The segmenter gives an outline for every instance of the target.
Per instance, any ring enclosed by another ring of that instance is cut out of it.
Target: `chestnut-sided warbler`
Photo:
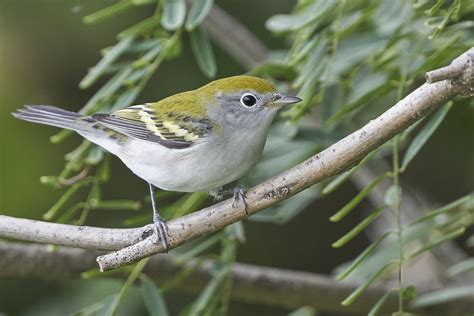
[[[26,106],[12,114],[17,118],[28,121],[50,125],[72,130],[120,158],[133,173],[148,182],[152,199],[155,240],[161,240],[166,250],[168,248],[167,227],[159,215],[154,201],[154,186],[164,190],[185,192],[208,191],[214,196],[222,186],[241,178],[259,159],[263,150],[269,127],[278,110],[283,106],[301,101],[299,98],[278,93],[270,83],[262,79],[249,76],[235,76],[214,81],[198,89],[176,94],[157,102],[132,106],[109,114],[97,114],[85,116],[55,107],[43,105]],[[238,197],[245,205],[245,198],[241,190],[236,190]]]

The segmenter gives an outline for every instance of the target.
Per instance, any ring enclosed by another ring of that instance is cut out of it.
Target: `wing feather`
[[[151,104],[133,106],[110,114],[95,114],[90,117],[103,125],[111,129],[133,138],[158,143],[168,148],[175,149],[189,148],[199,139],[205,136],[211,129],[209,121],[200,119],[181,113],[179,114],[170,112],[164,113],[158,113]]]

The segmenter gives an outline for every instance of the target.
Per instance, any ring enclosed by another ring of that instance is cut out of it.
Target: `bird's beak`
[[[303,100],[302,99],[298,97],[294,96],[289,96],[281,94],[279,94],[274,101],[272,101],[267,105],[273,106],[280,107],[296,103],[297,103]]]

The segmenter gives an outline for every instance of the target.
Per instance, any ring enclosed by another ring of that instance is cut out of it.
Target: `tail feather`
[[[82,117],[80,114],[55,107],[51,106],[43,105],[28,105],[23,108],[18,110],[11,114],[16,118],[31,122],[43,124],[74,130],[81,130],[85,127],[83,123],[78,119]]]

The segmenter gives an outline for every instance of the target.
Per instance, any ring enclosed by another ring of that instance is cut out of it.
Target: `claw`
[[[167,237],[168,235],[168,228],[167,223],[160,219],[155,221],[153,227],[155,240],[154,241],[155,244],[161,242],[164,248],[166,254],[168,252],[169,248],[169,242]]]
[[[245,189],[239,186],[238,186],[234,188],[234,191],[232,207],[234,208],[237,206],[237,202],[241,202],[244,206],[244,210],[245,210],[247,216],[249,215],[248,210],[248,205],[246,200],[247,198]]]

